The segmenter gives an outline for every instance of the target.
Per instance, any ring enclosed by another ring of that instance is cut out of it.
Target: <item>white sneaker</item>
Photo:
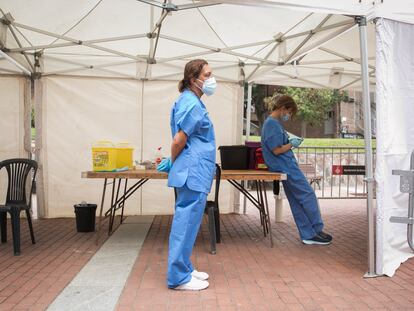
[[[207,280],[209,279],[209,275],[205,272],[201,272],[194,269],[192,273],[190,274],[194,277],[200,280]]]
[[[193,276],[189,282],[178,286],[172,289],[177,290],[192,290],[194,291],[206,289],[209,285],[208,281],[198,279],[194,277]]]

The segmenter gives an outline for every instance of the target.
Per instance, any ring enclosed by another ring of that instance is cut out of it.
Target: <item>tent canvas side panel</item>
[[[153,159],[155,151],[158,147],[162,147],[164,156],[170,156],[170,146],[172,138],[170,127],[170,112],[173,104],[179,96],[177,82],[157,81],[146,81],[143,87],[144,92],[143,101],[143,123],[142,125],[143,159]],[[216,137],[217,146],[235,144],[237,139],[234,134],[234,129],[240,126],[236,123],[241,123],[241,116],[237,120],[238,94],[239,85],[232,83],[219,82],[217,92],[211,97],[203,96],[201,100],[205,103],[211,119],[214,125]],[[142,192],[142,214],[172,214],[174,210],[174,194],[172,189],[167,188],[167,181],[152,181],[146,184]],[[223,213],[233,212],[233,206],[230,195],[230,187],[227,183],[223,182],[220,191],[220,211]],[[216,161],[221,162],[218,152]],[[214,194],[214,187],[213,187],[210,195]]]
[[[377,106],[377,161],[376,170],[377,192],[377,273],[392,276],[401,263],[414,256],[407,243],[407,225],[389,222],[391,216],[407,217],[408,203],[408,194],[401,193],[399,176],[391,175],[394,169],[408,170],[410,166],[410,156],[414,148],[414,129],[412,125],[412,117],[414,113],[414,25],[405,24],[384,19],[380,19],[377,23],[377,86],[376,90]]]
[[[98,140],[110,140],[114,142],[128,141],[136,147],[135,152],[137,156],[140,152],[140,131],[141,91],[140,83],[136,81],[108,79],[50,77],[43,79],[43,106],[42,110],[43,124],[42,134],[43,142],[43,147],[41,151],[44,161],[45,205],[46,217],[57,217],[74,216],[73,205],[84,200],[91,203],[100,203],[103,180],[85,180],[80,177],[81,171],[92,170],[91,145]],[[138,193],[127,202],[130,207],[139,210],[140,199]],[[109,194],[105,203],[109,203]]]
[[[148,81],[144,82],[143,91],[143,116],[142,128],[143,160],[154,160],[156,149],[160,146],[163,156],[170,156],[171,133],[170,128],[170,113],[171,107],[178,96],[177,82]],[[142,190],[142,213],[150,215],[165,214],[172,214],[174,211],[174,194],[173,189],[167,187],[167,180],[151,180],[144,185]]]
[[[24,115],[24,99],[25,83],[28,83],[24,78],[10,77],[0,77],[0,92],[1,96],[0,105],[0,161],[12,158],[27,158],[28,154],[25,151],[24,144],[25,128],[24,124],[25,120]],[[0,171],[0,202],[4,202],[7,188],[7,175],[5,169]]]
[[[129,141],[135,148],[134,159],[151,160],[157,147],[162,146],[166,157],[170,154],[171,133],[169,127],[169,118],[171,106],[178,95],[177,82],[166,82],[148,81],[143,83],[138,81],[95,78],[55,77],[43,78],[43,106],[42,110],[43,124],[42,138],[43,142],[42,155],[44,159],[45,193],[46,217],[73,216],[73,204],[85,201],[99,203],[103,180],[85,180],[80,178],[80,171],[91,170],[91,143],[105,138],[114,142]],[[239,117],[238,101],[239,85],[231,83],[221,83],[217,94],[205,100],[213,122],[216,126],[217,145],[234,144],[240,137],[234,137],[234,128],[240,128],[241,114]],[[144,185],[144,191],[137,193],[128,200],[126,207],[126,214],[171,214],[173,210],[173,192],[166,187],[166,181],[152,181]],[[223,183],[220,200],[222,213],[233,212],[233,207],[229,185]]]

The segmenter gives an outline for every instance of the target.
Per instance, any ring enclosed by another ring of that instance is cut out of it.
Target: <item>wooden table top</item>
[[[168,174],[163,172],[159,172],[155,169],[148,169],[146,170],[131,170],[120,172],[96,172],[90,171],[82,172],[81,177],[86,178],[101,179],[106,178],[110,179],[117,178],[140,179],[168,179]],[[222,170],[221,175],[221,179],[224,180],[230,179],[233,180],[263,180],[267,181],[280,180],[286,180],[286,174],[266,171],[260,170]]]

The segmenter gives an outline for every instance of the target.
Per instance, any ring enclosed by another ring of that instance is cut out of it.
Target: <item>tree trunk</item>
[[[303,120],[301,122],[301,137],[306,137],[307,133],[307,122]]]

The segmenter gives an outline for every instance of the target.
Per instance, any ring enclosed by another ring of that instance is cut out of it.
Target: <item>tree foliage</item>
[[[288,95],[294,99],[298,106],[298,118],[303,121],[315,125],[321,125],[326,118],[327,112],[331,111],[336,104],[346,99],[348,94],[344,91],[325,89],[300,88],[294,87],[280,87],[272,96],[264,99],[265,103],[269,101],[273,96],[277,96],[281,94]]]

